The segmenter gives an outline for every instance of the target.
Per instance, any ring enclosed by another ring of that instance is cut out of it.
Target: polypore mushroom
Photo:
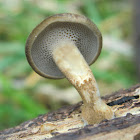
[[[93,124],[98,123],[105,119],[111,119],[114,115],[112,109],[108,106],[101,100],[99,90],[95,79],[88,65],[92,64],[96,60],[100,53],[102,45],[102,37],[100,32],[94,23],[84,16],[80,15],[65,13],[67,14],[60,14],[52,16],[46,19],[37,26],[30,34],[26,43],[26,55],[29,63],[34,70],[40,75],[47,78],[52,78],[57,79],[66,77],[77,90],[79,93],[83,101],[82,112],[82,117],[86,125],[87,124]]]

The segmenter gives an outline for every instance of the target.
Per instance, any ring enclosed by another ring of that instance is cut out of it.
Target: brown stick
[[[105,139],[103,140],[113,139],[117,140],[118,139],[133,139],[137,140],[140,139],[140,84],[134,86],[129,89],[125,90],[121,90],[109,95],[102,98],[114,111],[116,116],[117,117],[111,120],[105,120],[100,123],[101,124],[92,125],[84,127],[84,123],[81,120],[81,110],[82,102],[78,103],[78,104],[66,107],[64,107],[54,112],[51,112],[47,114],[43,115],[40,116],[32,120],[25,122],[18,126],[0,132],[0,140],[14,140],[25,139],[27,140],[32,139],[41,140],[46,139],[61,140],[65,140],[65,139],[69,140],[73,139],[84,140],[88,140],[93,139],[98,140]]]

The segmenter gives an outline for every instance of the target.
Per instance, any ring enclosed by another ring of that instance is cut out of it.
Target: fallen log
[[[113,110],[115,114],[115,118],[111,120],[105,120],[98,124],[84,126],[84,124],[81,117],[81,110],[82,102],[77,103],[77,104],[65,107],[63,107],[57,111],[51,112],[47,114],[41,115],[36,118],[23,123],[20,125],[13,128],[8,129],[1,131],[0,132],[0,140],[45,140],[49,139],[54,140],[72,140],[70,139],[79,140],[88,140],[92,139],[99,140],[110,140],[108,139],[115,140],[140,140],[140,84],[139,84],[135,86],[134,86],[129,89],[124,90],[120,90],[116,92],[101,98],[113,109]]]

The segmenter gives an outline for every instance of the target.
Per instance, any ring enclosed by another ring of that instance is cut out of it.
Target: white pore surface
[[[97,54],[98,48],[98,43],[96,35],[87,27],[84,25],[78,23],[64,22],[58,22],[56,23],[52,23],[52,24],[48,26],[39,34],[35,40],[35,41],[32,46],[31,51],[32,58],[34,63],[39,70],[47,76],[52,76],[57,78],[61,78],[64,77],[60,70],[58,68],[53,60],[52,54],[53,50],[57,47],[59,47],[60,42],[64,42],[67,41],[67,42],[71,41],[75,44],[82,54],[89,65],[92,61],[93,61]]]

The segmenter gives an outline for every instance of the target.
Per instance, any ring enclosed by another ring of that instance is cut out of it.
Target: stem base
[[[81,109],[82,109],[82,117],[86,125],[87,124],[97,124],[101,122],[101,121],[106,119],[109,120],[114,118],[114,114],[111,108],[112,107],[110,107],[107,105],[101,100],[100,99],[100,104],[98,103],[99,104],[93,103],[87,103],[83,105]]]

